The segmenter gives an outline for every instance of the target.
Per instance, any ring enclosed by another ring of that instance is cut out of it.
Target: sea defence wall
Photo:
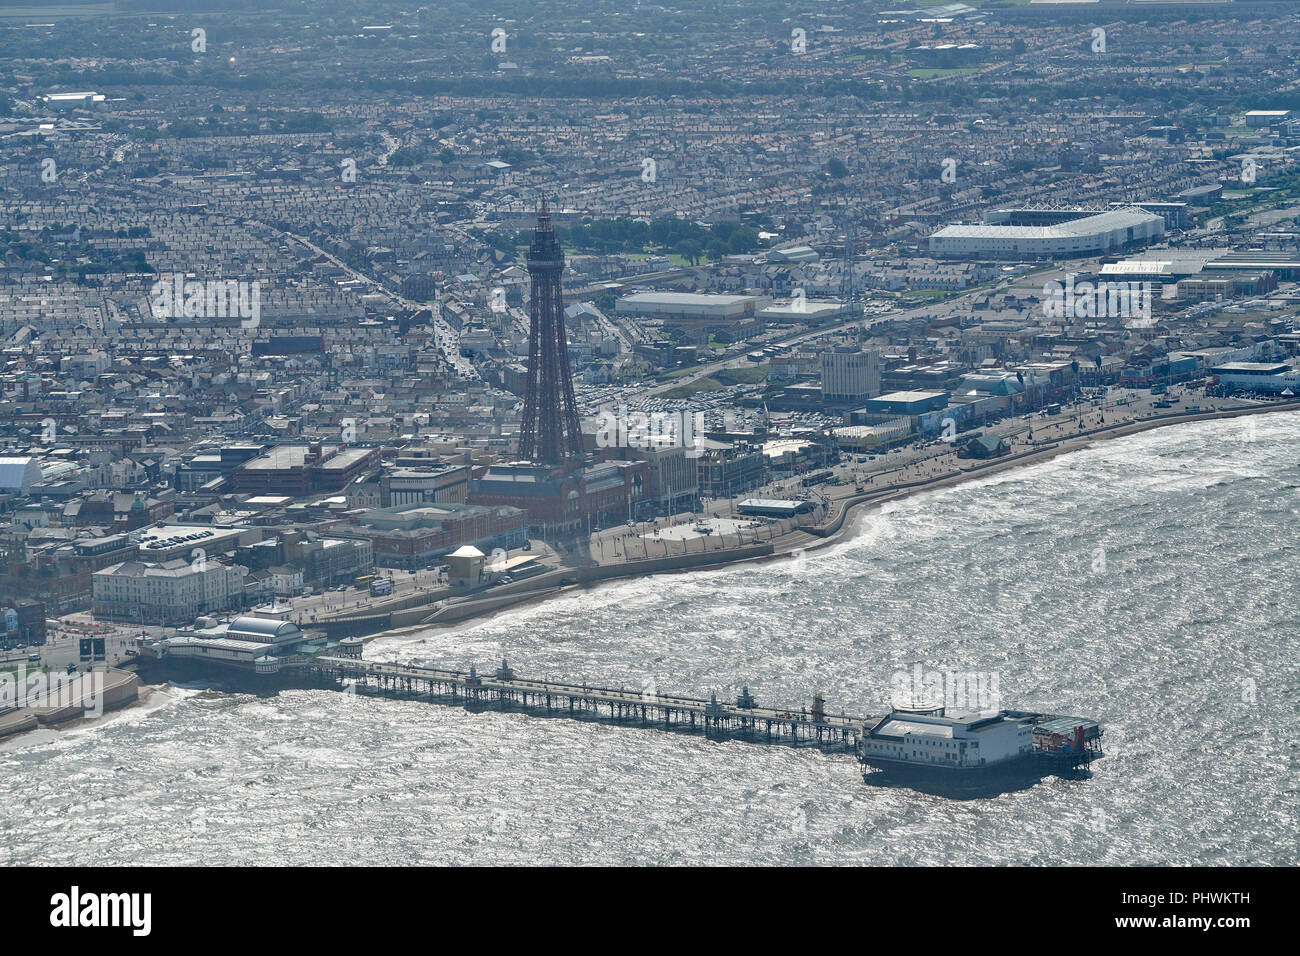
[[[13,710],[6,713],[0,714],[0,739],[13,735],[27,732],[38,728],[37,718],[27,708],[17,710]]]
[[[311,622],[303,625],[305,631],[322,632],[332,639],[364,636],[392,628],[393,613],[375,614],[360,617]],[[427,615],[428,609],[426,605],[423,610]]]
[[[573,569],[563,569],[519,584],[531,585],[525,589],[509,591],[505,588],[496,589],[497,593],[483,599],[448,605],[422,616],[393,615],[393,627],[410,626],[421,623],[434,624],[452,623],[552,595],[565,586],[561,581],[570,581],[577,585],[588,585],[611,579],[635,577],[692,569],[696,570],[713,566],[724,566],[735,561],[769,556],[774,552],[771,541],[717,552],[700,552],[646,559],[620,564]],[[538,589],[537,584],[544,582],[551,585]]]
[[[772,555],[775,549],[770,541],[721,551],[709,551],[643,559],[627,563],[583,568],[562,568],[518,582],[493,588],[479,598],[448,603],[431,602],[353,618],[313,622],[307,626],[310,630],[321,631],[335,639],[352,636],[365,636],[393,628],[449,624],[550,596],[567,587],[595,584],[605,580],[722,566],[735,562]]]
[[[773,554],[773,544],[769,541],[720,551],[709,551],[638,560],[623,564],[617,564],[581,569],[573,575],[583,584],[619,577],[638,576],[689,569],[698,569],[713,566],[723,566],[739,560],[744,560]]]
[[[108,712],[130,705],[138,700],[140,681],[135,673],[114,668],[95,671],[94,681],[89,680],[85,674],[68,686],[78,689],[71,699],[60,693],[56,704],[42,704],[40,696],[27,706],[20,706],[0,715],[0,737],[24,732],[41,727],[55,727],[87,716],[90,711]],[[101,679],[102,683],[96,689],[95,684]],[[98,702],[92,698],[97,693],[99,697]]]
[[[891,485],[887,488],[848,497],[837,501],[835,514],[823,524],[804,526],[801,530],[820,538],[829,538],[838,534],[853,511],[863,504],[882,503],[920,488],[941,489],[972,478],[987,477],[1028,460],[1046,460],[1057,453],[1074,450],[1079,442],[1086,442],[1090,439],[1132,435],[1165,425],[1193,423],[1279,411],[1300,411],[1300,401],[1273,404],[1266,406],[1223,410],[1201,413],[1176,413],[1144,417],[1131,422],[1119,422],[1098,427],[1059,439],[1055,439],[1013,455],[1006,455],[982,461],[975,469]]]
[[[119,709],[137,701],[140,681],[135,673],[111,668],[103,672],[102,708],[104,712]],[[52,727],[85,717],[88,707],[92,702],[83,699],[61,707],[36,707],[30,708],[41,726]]]
[[[990,476],[1018,465],[1041,461],[1084,446],[1092,439],[1134,434],[1164,425],[1206,421],[1274,411],[1300,411],[1300,401],[1201,413],[1176,413],[1111,424],[1047,442],[1024,451],[978,462],[978,467],[891,485],[834,501],[830,515],[819,524],[790,522],[769,541],[717,551],[679,554],[587,568],[561,568],[484,592],[481,597],[465,600],[463,589],[451,595],[451,603],[429,602],[423,597],[405,598],[383,605],[383,613],[368,612],[365,616],[313,622],[306,626],[335,638],[370,635],[393,628],[449,624],[552,596],[570,586],[596,584],[602,581],[722,566],[743,561],[779,556],[803,548],[823,547],[841,534],[856,509],[899,499],[921,490],[939,490],[972,479]]]

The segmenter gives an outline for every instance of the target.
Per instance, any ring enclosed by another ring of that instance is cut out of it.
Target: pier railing
[[[403,664],[394,664],[342,657],[317,657],[289,666],[285,671],[302,673],[315,683],[381,696],[428,700],[473,707],[509,709],[701,733],[708,737],[816,747],[825,751],[854,752],[866,718],[825,712],[820,696],[815,696],[812,709],[760,707],[746,689],[734,702],[679,696],[570,683],[525,679],[515,674],[504,660],[501,668],[491,675]]]

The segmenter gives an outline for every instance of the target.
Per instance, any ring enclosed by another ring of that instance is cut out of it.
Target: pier
[[[948,716],[941,704],[889,708],[882,717],[829,712],[822,693],[813,692],[811,706],[762,707],[747,685],[733,699],[662,694],[653,685],[639,690],[566,680],[532,679],[516,673],[505,659],[490,673],[363,659],[363,641],[355,636],[335,643],[303,645],[295,626],[281,622],[276,627],[293,631],[273,655],[259,619],[239,619],[234,633],[251,635],[240,658],[209,656],[208,651],[226,651],[239,640],[187,636],[172,650],[167,642],[142,642],[140,662],[205,672],[214,667],[248,677],[260,688],[326,688],[354,694],[459,706],[473,712],[487,710],[608,723],[703,736],[708,739],[815,748],[823,752],[851,755],[862,761],[934,769],[958,769],[957,760],[970,759],[960,769],[984,769],[986,752],[990,768],[1024,757],[1047,772],[1072,771],[1101,755],[1101,724],[1090,718],[1014,710],[964,711]],[[1015,740],[994,740],[988,729],[1008,727]],[[935,731],[916,730],[916,723],[942,725]]]
[[[410,665],[383,663],[347,657],[317,657],[284,668],[283,674],[300,673],[314,686],[328,686],[371,695],[454,704],[472,708],[509,710],[600,721],[701,734],[707,738],[814,747],[827,752],[854,753],[866,717],[827,713],[821,695],[814,695],[811,708],[775,708],[759,706],[746,687],[733,702],[669,695],[587,685],[524,679],[514,673],[506,661],[491,675]]]

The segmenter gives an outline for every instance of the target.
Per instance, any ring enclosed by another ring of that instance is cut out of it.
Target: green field
[[[702,392],[715,392],[737,384],[755,384],[766,379],[769,369],[767,364],[731,369],[722,369],[694,382],[682,384],[663,393],[661,397],[678,399],[687,398]]]
[[[767,364],[759,364],[736,368],[720,370],[709,377],[725,385],[752,384],[764,381],[767,377],[771,366]]]
[[[907,290],[899,293],[899,298],[909,301],[924,302],[938,302],[955,295],[964,294],[965,290]]]
[[[959,68],[916,68],[908,71],[913,78],[922,79],[942,78],[960,74],[970,74],[976,71],[977,67],[963,67]]]
[[[695,370],[690,366],[686,366],[671,371],[659,376],[660,380],[665,381],[669,381],[685,377]]]

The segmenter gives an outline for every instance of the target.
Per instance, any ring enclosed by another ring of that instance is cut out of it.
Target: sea
[[[971,675],[1005,707],[1091,717],[1102,722],[1106,755],[1081,780],[1049,776],[1032,786],[969,799],[866,783],[851,756],[629,727],[303,689],[260,696],[194,685],[164,686],[147,703],[67,732],[41,732],[0,744],[0,864],[541,864],[1213,865],[1295,864],[1300,856],[1296,726],[1300,723],[1300,413],[1277,413],[1153,430],[951,488],[924,493],[863,515],[853,535],[801,558],[621,581],[458,627],[389,634],[366,645],[368,658],[487,670],[507,659],[517,674],[722,698],[747,687],[760,703],[798,709],[820,691],[830,712],[878,716],[913,678],[946,691]]]

